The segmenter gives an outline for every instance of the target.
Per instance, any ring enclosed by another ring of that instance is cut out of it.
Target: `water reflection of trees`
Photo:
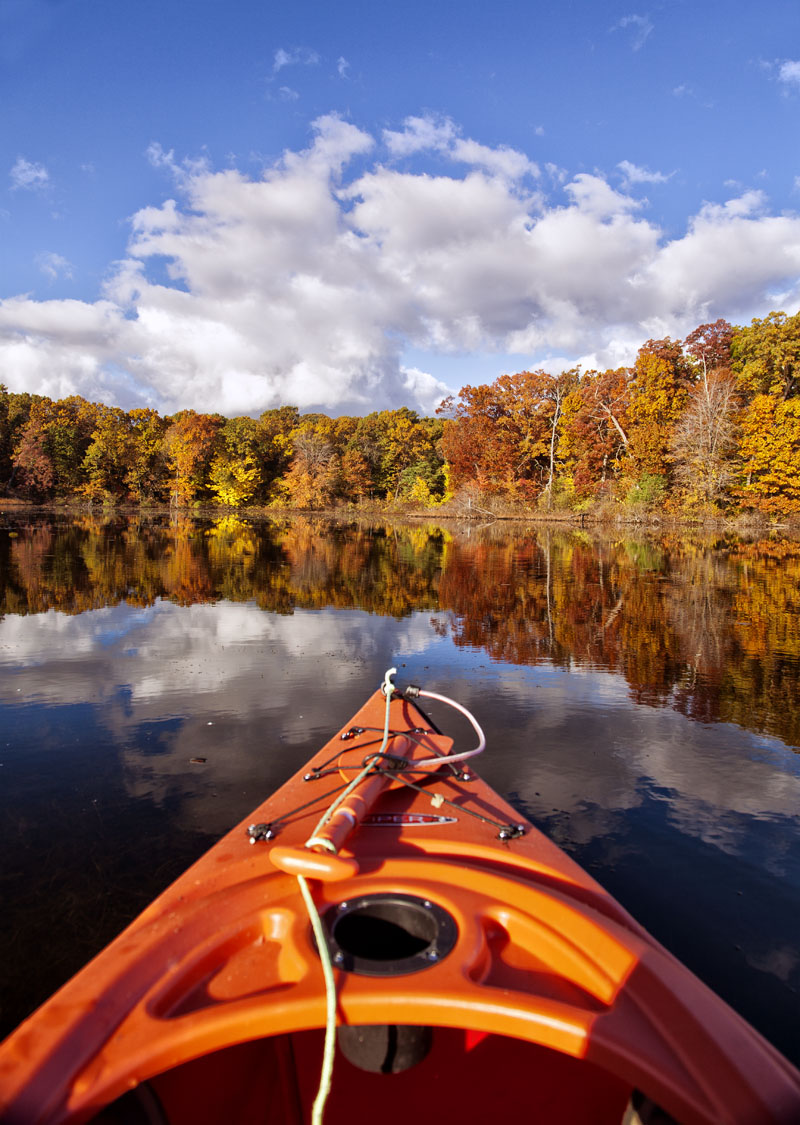
[[[498,661],[530,665],[543,662],[610,670],[623,674],[637,702],[672,706],[698,721],[725,721],[776,734],[792,745],[800,743],[800,545],[790,541],[741,542],[730,538],[678,539],[593,538],[584,532],[493,527],[477,531],[446,531],[437,526],[367,527],[300,518],[254,524],[231,517],[219,521],[85,518],[75,521],[35,522],[0,535],[0,611],[19,615],[55,609],[71,614],[124,601],[145,607],[161,597],[183,605],[216,600],[252,601],[266,611],[288,614],[296,608],[355,608],[399,618],[420,610],[448,612],[436,622],[459,645],[482,650]]]

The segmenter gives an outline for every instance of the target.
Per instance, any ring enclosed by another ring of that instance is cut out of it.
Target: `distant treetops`
[[[723,320],[700,326],[683,341],[650,340],[641,347],[633,366],[604,371],[520,372],[477,387],[467,386],[441,404],[437,418],[421,418],[408,407],[337,419],[284,406],[253,417],[232,418],[186,410],[165,418],[149,408],[126,411],[73,396],[56,402],[42,396],[10,393],[0,383],[0,493],[36,501],[75,497],[106,503],[258,505],[313,509],[367,501],[430,507],[454,498],[493,507],[585,510],[599,504],[659,505],[678,510],[718,511],[749,508],[779,517],[800,510],[800,316],[774,312],[740,329]]]

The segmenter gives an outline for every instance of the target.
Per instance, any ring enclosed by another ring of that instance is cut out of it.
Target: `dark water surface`
[[[5,1033],[108,940],[192,860],[292,772],[353,713],[395,663],[400,684],[411,681],[453,696],[473,710],[489,736],[482,774],[614,893],[654,934],[799,1064],[800,898],[800,546],[794,542],[625,538],[528,528],[361,527],[301,519],[279,522],[60,519],[0,513],[0,897],[0,1032]],[[449,714],[439,721],[455,734]]]

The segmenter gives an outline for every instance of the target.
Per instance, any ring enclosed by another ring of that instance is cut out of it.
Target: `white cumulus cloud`
[[[217,171],[206,159],[184,160],[156,143],[147,151],[150,162],[169,176],[170,197],[133,215],[127,255],[114,265],[101,299],[93,302],[13,296],[0,301],[0,368],[9,387],[58,397],[71,392],[126,405],[145,402],[167,413],[187,406],[230,414],[253,413],[286,403],[333,413],[359,413],[404,404],[429,412],[448,389],[437,375],[436,354],[447,357],[449,372],[458,354],[520,354],[524,366],[620,365],[650,336],[682,336],[699,324],[723,316],[740,323],[769,311],[779,293],[787,308],[800,304],[800,217],[773,213],[764,192],[732,190],[728,199],[705,204],[676,238],[647,217],[645,204],[598,172],[573,174],[548,167],[549,196],[522,153],[465,139],[451,120],[426,116],[409,118],[380,142],[354,124],[331,113],[316,120],[307,148],[286,152],[255,178],[233,167]],[[632,184],[663,175],[624,161],[620,169]],[[415,153],[436,153],[438,172],[412,170]],[[55,255],[39,264],[57,274],[69,267]]]

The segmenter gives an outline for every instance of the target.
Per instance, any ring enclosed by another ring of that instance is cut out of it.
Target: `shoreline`
[[[57,515],[107,517],[115,516],[162,517],[166,516],[202,519],[281,519],[303,517],[342,522],[353,521],[427,523],[489,526],[495,524],[520,524],[578,530],[634,530],[656,532],[706,532],[758,536],[786,533],[791,537],[800,537],[800,518],[773,520],[759,513],[706,517],[658,513],[651,511],[586,513],[507,510],[496,512],[475,506],[454,510],[452,501],[439,507],[425,508],[375,504],[347,505],[325,508],[279,508],[256,505],[233,507],[210,503],[179,507],[164,504],[142,505],[129,503],[99,504],[70,500],[41,503],[0,497],[0,513],[33,513]]]

